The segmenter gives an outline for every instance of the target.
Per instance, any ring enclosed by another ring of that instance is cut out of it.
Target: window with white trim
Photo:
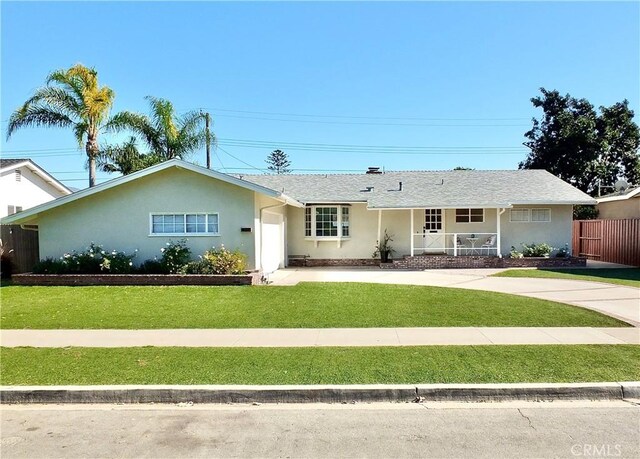
[[[333,206],[320,205],[316,206],[310,206],[305,208],[305,237],[318,238],[346,238],[350,236],[350,229],[349,206]]]
[[[219,235],[219,215],[216,213],[163,214],[151,214],[150,234],[157,235]]]
[[[550,210],[552,209],[546,208],[532,208],[531,211],[531,222],[551,222]]]
[[[530,218],[529,209],[525,208],[517,208],[515,209],[511,209],[510,212],[510,221],[513,222],[529,222]]]
[[[466,223],[477,222],[481,223],[484,222],[484,208],[464,208],[462,209],[456,209],[456,223]]]

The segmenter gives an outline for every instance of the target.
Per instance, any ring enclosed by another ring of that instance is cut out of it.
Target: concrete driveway
[[[361,282],[449,287],[473,290],[481,290],[513,294],[561,302],[594,310],[625,321],[640,328],[640,289],[636,288],[596,282],[559,279],[488,277],[504,269],[446,269],[415,271],[384,270],[377,268],[342,268],[289,268],[279,270],[269,276],[269,281],[274,285],[295,285],[300,282]]]

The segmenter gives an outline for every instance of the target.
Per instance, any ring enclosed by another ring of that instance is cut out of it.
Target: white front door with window
[[[437,208],[427,208],[425,211],[425,217],[423,229],[423,247],[425,253],[444,253],[446,245],[444,222],[444,210]]]

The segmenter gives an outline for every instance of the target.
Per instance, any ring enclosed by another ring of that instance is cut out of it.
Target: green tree
[[[268,170],[276,173],[277,174],[286,174],[291,172],[291,169],[288,169],[292,162],[288,159],[288,155],[282,150],[276,149],[269,154],[265,162],[268,164]]]
[[[208,134],[204,126],[206,115],[199,111],[194,111],[178,116],[172,103],[165,99],[147,96],[150,106],[150,116],[127,111],[120,112],[113,117],[107,125],[107,129],[112,132],[128,131],[141,138],[148,150],[148,153],[139,153],[136,143],[137,138],[131,138],[122,145],[110,146],[105,147],[102,158],[102,170],[111,170],[126,173],[130,173],[170,159],[179,158],[184,159],[206,143]]]
[[[461,166],[457,166],[452,170],[474,170],[476,169],[472,168]]]
[[[112,173],[119,173],[126,175],[162,162],[162,159],[151,153],[145,154],[141,153],[137,147],[137,139],[132,136],[126,141],[118,145],[109,145],[104,148],[97,160],[98,166],[102,171]]]
[[[626,100],[609,107],[600,107],[600,113],[585,99],[576,99],[567,94],[563,96],[557,91],[551,91],[541,88],[542,96],[531,98],[534,107],[544,110],[541,120],[533,119],[533,128],[524,134],[528,141],[524,144],[531,149],[525,160],[518,165],[522,169],[544,169],[582,190],[593,195],[597,193],[598,183],[604,186],[612,186],[617,179],[624,178],[633,183],[637,183],[640,178],[640,158],[638,152],[640,145],[640,131],[633,119],[634,113],[629,108]]]
[[[37,89],[32,97],[10,115],[7,131],[7,140],[17,130],[24,127],[57,127],[72,128],[80,148],[84,145],[88,161],[90,187],[95,186],[96,174],[96,161],[100,153],[99,142],[99,133],[104,129],[115,95],[111,89],[105,86],[99,87],[97,70],[77,64],[66,70],[56,70],[48,76],[44,86]]]

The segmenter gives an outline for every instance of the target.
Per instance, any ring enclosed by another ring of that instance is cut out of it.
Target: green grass
[[[581,326],[606,327],[628,326],[628,324],[590,310],[549,301],[498,293],[459,289],[398,285],[339,283],[304,283],[293,287],[32,287],[9,286],[0,289],[2,306],[0,324],[2,329],[82,329],[239,328],[326,328],[476,326]]]
[[[164,348],[143,347],[135,348],[0,348],[2,367],[0,382],[4,385],[177,384],[282,384],[469,383],[627,381],[640,380],[640,346],[628,345],[544,345],[540,346],[461,346],[321,348]]]
[[[494,277],[513,277],[536,278],[549,278],[594,281],[630,286],[640,288],[640,268],[619,268],[587,269],[576,268],[568,269],[548,269],[512,269],[495,274]]]

